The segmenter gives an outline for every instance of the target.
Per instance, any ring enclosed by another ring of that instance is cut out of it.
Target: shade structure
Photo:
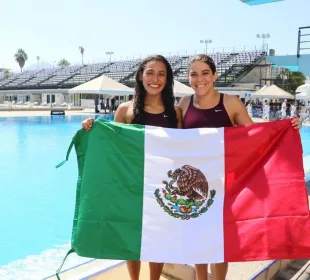
[[[310,80],[309,83],[307,83],[298,87],[296,90],[296,93],[310,93]]]
[[[306,100],[304,99],[308,100],[309,99],[310,101],[310,83],[306,83],[306,84],[299,86],[296,90],[296,99],[299,100]]]
[[[85,83],[73,88],[68,91],[70,93],[95,94],[116,95],[130,95],[134,94],[134,90],[110,78],[103,75],[99,77]]]
[[[190,87],[178,81],[174,80],[174,96],[177,97],[181,97],[188,96],[194,94],[194,90]]]
[[[239,0],[242,2],[246,4],[251,6],[256,5],[266,4],[276,2],[285,1],[283,0]]]
[[[299,100],[310,100],[310,92],[308,93],[304,92],[302,93],[296,94],[296,99]]]
[[[287,92],[275,85],[270,85],[272,86],[266,86],[262,88],[254,93],[253,92],[253,96],[257,97],[274,98],[284,98],[293,99],[294,97],[293,95]]]

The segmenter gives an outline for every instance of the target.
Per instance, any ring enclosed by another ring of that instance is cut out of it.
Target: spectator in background
[[[252,101],[249,101],[247,106],[246,107],[248,113],[251,118],[253,117],[252,110]]]
[[[106,108],[104,99],[102,99],[100,104],[101,108],[101,110],[104,110],[106,115]]]
[[[113,113],[115,110],[115,99],[116,98],[112,97],[111,102],[111,112]]]
[[[294,117],[296,113],[296,107],[294,103],[292,103],[290,107],[290,117]]]
[[[106,109],[108,109],[110,113],[110,99],[108,97],[106,100]]]
[[[115,100],[115,111],[116,111],[119,105],[119,100],[117,97]]]
[[[100,98],[96,97],[94,103],[95,101],[95,113],[99,113],[98,104],[99,106],[99,99]]]
[[[287,103],[287,99],[285,99],[281,106],[281,118],[282,120],[286,118]]]
[[[266,99],[265,104],[263,108],[263,120],[265,120],[269,121],[270,111],[270,107],[267,100]]]

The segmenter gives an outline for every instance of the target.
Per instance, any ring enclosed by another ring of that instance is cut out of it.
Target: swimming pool
[[[40,279],[53,273],[69,248],[72,226],[77,169],[73,151],[71,160],[63,167],[56,170],[55,165],[64,159],[67,147],[76,131],[81,127],[81,121],[89,116],[81,116],[23,117],[0,118],[0,187],[1,191],[0,200],[1,209],[0,214],[1,227],[0,236],[0,279]],[[68,259],[68,267],[84,260],[74,257]]]
[[[302,141],[303,148],[303,152],[304,156],[310,156],[310,126],[303,126],[300,132]]]
[[[0,202],[1,207],[0,216],[1,225],[0,238],[0,279],[38,279],[54,273],[68,249],[71,235],[73,213],[75,201],[75,191],[77,175],[77,166],[74,153],[64,167],[56,170],[55,165],[64,159],[67,148],[75,132],[81,128],[81,121],[89,116],[80,116],[25,117],[0,118],[0,187],[1,191]],[[305,156],[310,154],[310,127],[303,127],[301,132]],[[70,257],[67,263],[67,267],[87,259],[82,258]]]

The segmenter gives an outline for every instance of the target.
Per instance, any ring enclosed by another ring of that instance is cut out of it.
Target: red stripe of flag
[[[232,128],[225,128],[225,171],[226,175],[224,209],[224,241],[225,261],[241,261],[310,258],[310,225],[308,199],[304,178],[301,141],[299,132],[291,127],[291,120],[283,120],[255,125]]]

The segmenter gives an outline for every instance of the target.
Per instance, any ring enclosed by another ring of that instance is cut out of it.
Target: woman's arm
[[[183,123],[182,114],[182,110],[179,108],[181,107],[175,106],[175,109],[178,123],[177,124],[177,128],[183,128]]]

